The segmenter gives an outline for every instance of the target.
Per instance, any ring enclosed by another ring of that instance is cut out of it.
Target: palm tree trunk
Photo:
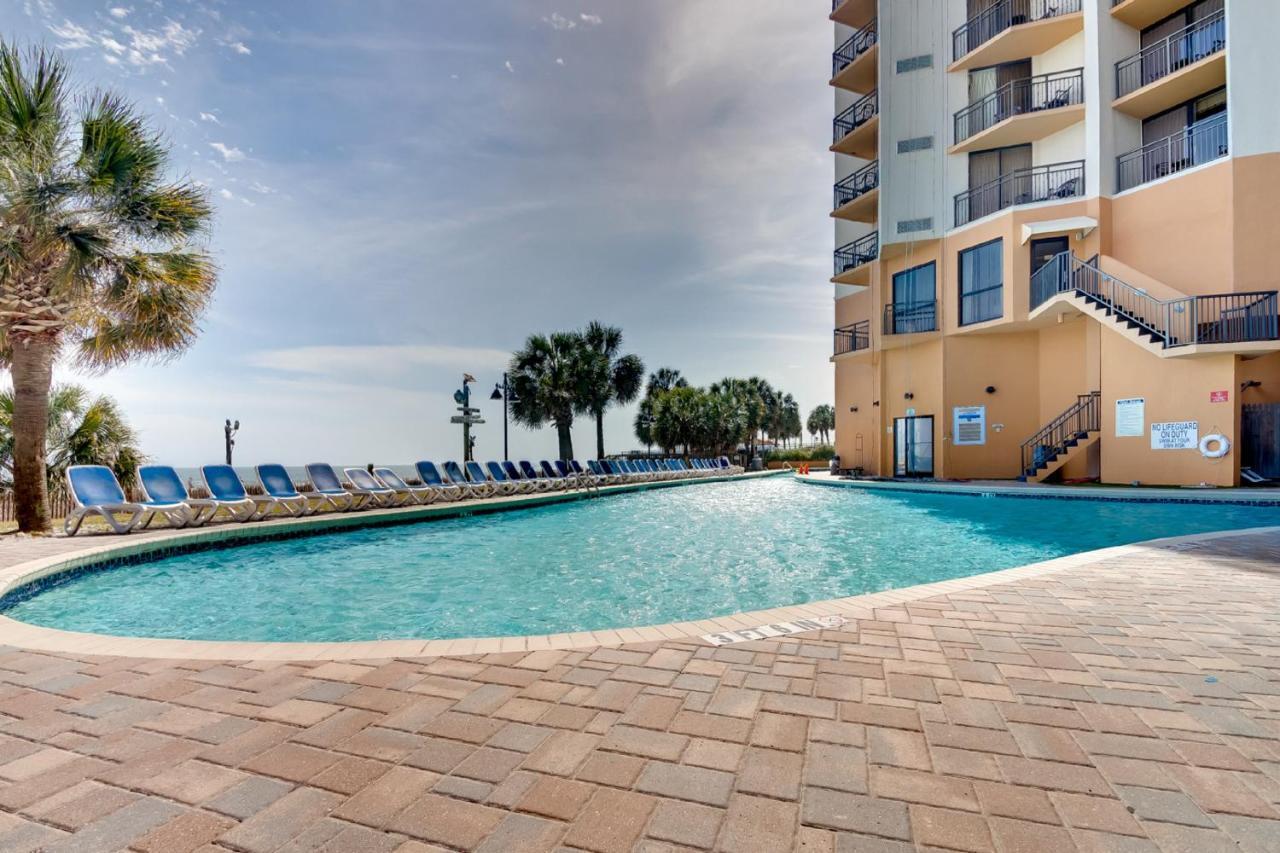
[[[566,461],[574,459],[573,454],[571,431],[571,421],[557,420],[556,425],[558,439],[560,459]]]
[[[595,411],[597,448],[597,459],[604,459],[605,455],[603,429],[603,411]]]
[[[46,442],[52,369],[57,350],[57,340],[51,334],[37,335],[18,335],[11,338],[12,348],[11,372],[14,386],[14,487],[16,518],[20,532],[43,533],[50,531],[46,469]]]

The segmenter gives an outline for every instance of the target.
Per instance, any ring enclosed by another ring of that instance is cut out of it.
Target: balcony
[[[885,336],[938,331],[937,314],[937,300],[931,300],[926,302],[904,303],[891,303],[884,306],[882,331]]]
[[[1177,11],[1186,7],[1188,0],[1111,0],[1111,16],[1136,29],[1141,30],[1167,18]]]
[[[855,28],[859,28],[865,25],[876,16],[876,0],[832,0],[832,11],[829,17],[831,21]]]
[[[831,216],[849,221],[872,223],[877,222],[879,187],[879,161],[873,161],[834,185],[834,207]]]
[[[1083,197],[1085,193],[1084,161],[1072,161],[1017,170],[955,196],[955,226],[960,227],[983,217],[1012,206]]]
[[[875,158],[878,148],[878,128],[879,124],[878,103],[878,93],[873,91],[837,115],[833,121],[833,144],[830,148],[831,151],[870,160]]]
[[[872,232],[864,237],[836,249],[834,253],[834,268],[833,283],[860,285],[868,284],[870,280],[870,263],[878,259],[879,251],[878,232]]]
[[[1117,157],[1117,191],[1123,191],[1227,156],[1229,152],[1227,113],[1222,113],[1185,128],[1181,131]]]
[[[1220,11],[1168,36],[1116,64],[1116,93],[1115,108],[1136,118],[1145,119],[1226,84],[1226,33],[1224,12]]]
[[[837,356],[870,349],[869,321],[863,320],[846,326],[839,327],[834,330],[834,344],[833,355]]]
[[[866,92],[876,88],[878,52],[878,43],[877,22],[873,20],[864,27],[856,32],[836,49],[832,56],[832,77],[830,85],[854,92]]]
[[[954,120],[955,143],[949,153],[961,153],[1035,142],[1084,119],[1083,68],[1013,80],[955,114]]]
[[[1081,0],[1003,0],[970,19],[953,33],[953,62],[948,70],[952,72],[980,68],[1039,55],[1081,31],[1084,25]]]

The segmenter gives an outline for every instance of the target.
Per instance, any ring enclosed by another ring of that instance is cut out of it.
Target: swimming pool
[[[485,515],[301,537],[195,552],[71,576],[43,589],[12,592],[0,606],[12,618],[52,628],[130,636],[216,640],[325,642],[384,639],[424,639],[554,633],[666,623],[871,592],[981,573],[1117,544],[1175,535],[1280,523],[1280,508],[984,497],[813,487],[782,477],[761,480],[699,484]]]

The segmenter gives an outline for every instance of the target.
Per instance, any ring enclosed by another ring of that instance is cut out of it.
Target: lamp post
[[[226,419],[224,428],[225,442],[225,457],[227,466],[232,464],[233,450],[235,443],[234,437],[240,428],[240,423],[237,418],[234,422],[230,419]]]
[[[652,415],[642,412],[638,417],[638,423],[644,428],[646,435],[649,439],[646,443],[646,456],[652,455],[651,449],[652,447],[652,437],[651,430],[655,420]]]
[[[493,391],[490,396],[490,400],[503,400],[503,455],[504,461],[509,460],[508,431],[509,405],[520,401],[513,397],[509,383],[509,374],[504,371],[502,382],[496,383]]]
[[[470,406],[470,393],[469,384],[476,381],[472,375],[464,373],[462,388],[454,392],[454,399],[458,406],[459,415],[451,416],[451,422],[463,425],[464,462],[472,461],[475,441],[471,434],[471,425],[484,424],[484,420],[479,417],[479,409]]]

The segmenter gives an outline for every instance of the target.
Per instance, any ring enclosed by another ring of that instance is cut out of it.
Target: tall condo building
[[[1271,0],[834,0],[833,90],[834,230],[836,447],[843,468],[887,477],[1093,479],[1113,483],[1237,485],[1254,471],[1280,476],[1277,404],[1280,400],[1280,95],[1275,63],[1280,37],[1280,7]]]

